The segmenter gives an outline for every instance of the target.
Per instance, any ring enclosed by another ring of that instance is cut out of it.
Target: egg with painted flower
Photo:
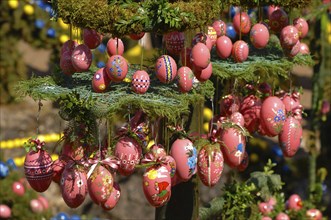
[[[110,195],[106,202],[102,203],[101,206],[104,210],[109,211],[113,209],[117,204],[119,201],[121,195],[121,191],[120,186],[118,183],[114,182],[113,185],[113,187]]]
[[[216,31],[217,37],[223,36],[226,35],[227,27],[225,22],[221,20],[217,20],[215,21],[214,21],[212,25],[215,31]]]
[[[270,29],[276,33],[279,33],[283,28],[289,24],[289,19],[287,14],[283,9],[279,8],[278,8],[271,13],[269,17],[269,25]]]
[[[106,64],[106,71],[107,75],[111,81],[116,82],[120,82],[126,77],[128,70],[128,64],[126,60],[123,56],[117,55],[112,55],[108,60]]]
[[[177,74],[177,65],[175,61],[171,56],[167,55],[161,55],[163,56],[159,57],[156,63],[155,67],[156,73],[156,77],[163,83],[168,83],[172,82],[175,78]]]
[[[306,37],[306,34],[307,36],[309,30],[309,26],[307,22],[304,18],[297,18],[293,20],[293,24],[295,28],[296,27],[298,31],[299,37],[301,39],[305,37]]]

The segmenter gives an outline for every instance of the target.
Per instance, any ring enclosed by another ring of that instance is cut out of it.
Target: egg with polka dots
[[[100,93],[105,92],[107,89],[111,81],[110,80],[108,77],[106,72],[104,68],[100,68],[100,69],[96,71],[93,77],[92,82],[92,87],[95,92]]]

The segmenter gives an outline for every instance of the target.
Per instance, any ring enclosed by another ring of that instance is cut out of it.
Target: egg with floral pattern
[[[297,28],[292,25],[289,25],[285,27],[281,30],[280,37],[280,41],[283,48],[285,48],[289,49],[293,47],[299,40],[299,34]]]
[[[92,54],[90,49],[84,44],[81,44],[77,46],[72,53],[71,58],[72,64],[74,68],[75,68],[77,72],[83,72],[88,71],[92,62]]]
[[[276,33],[279,33],[283,28],[289,24],[289,19],[287,14],[283,9],[279,8],[278,8],[271,13],[269,17],[269,25],[270,29]]]
[[[139,70],[135,72],[132,77],[131,86],[133,91],[138,94],[142,94],[146,93],[150,85],[150,79],[149,75],[146,71],[142,70]]]
[[[90,176],[87,181],[88,192],[92,201],[98,205],[102,204],[102,203],[106,202],[110,195],[113,188],[113,177],[109,170],[107,170],[104,166],[100,165],[97,165]]]
[[[212,45],[215,45],[216,44],[217,36],[216,30],[211,26],[208,26],[208,30],[207,34],[211,41]]]
[[[177,65],[175,61],[171,56],[167,55],[161,55],[163,56],[159,57],[156,63],[155,67],[156,73],[156,77],[163,83],[168,83],[172,82],[175,78],[177,74]]]
[[[92,81],[92,87],[95,92],[100,93],[105,92],[110,84],[111,81],[110,80],[104,68],[99,68],[94,74]]]
[[[113,209],[116,206],[120,199],[121,193],[120,185],[114,181],[113,186],[111,193],[109,197],[106,201],[107,202],[102,203],[101,206],[104,210],[109,211]]]
[[[126,60],[123,56],[117,55],[112,55],[108,60],[106,64],[106,71],[107,75],[111,81],[116,82],[120,82],[126,77],[128,70],[128,64]]]
[[[226,35],[226,31],[227,27],[225,22],[221,20],[215,20],[212,25],[215,31],[216,31],[217,37],[223,36]]]
[[[300,39],[305,38],[309,31],[309,26],[307,22],[304,18],[297,18],[293,20],[293,24],[295,28],[296,27],[298,31],[299,37]]]
[[[248,34],[250,32],[251,26],[251,21],[249,15],[245,12],[240,12],[235,15],[233,19],[233,26],[235,30],[239,35],[240,31],[242,34]]]
[[[261,102],[260,98],[254,95],[250,95],[245,97],[244,98],[241,102],[240,107],[240,113],[243,115],[245,123],[244,124],[245,128],[250,132],[253,133],[257,131],[260,123],[260,118]]]
[[[185,66],[182,66],[182,67],[178,69],[177,75],[178,81],[178,86],[181,92],[184,93],[188,92],[192,89],[193,85],[193,81],[194,75],[192,71],[189,67]]]
[[[110,38],[107,43],[107,52],[109,56],[118,55],[122,56],[124,52],[124,45],[122,40],[118,38]]]
[[[185,36],[183,32],[173,31],[175,32],[171,32],[164,35],[165,46],[168,52],[173,55],[179,55],[181,51],[184,47]]]
[[[299,148],[301,143],[302,135],[302,127],[299,121],[290,115],[285,121],[282,130],[279,135],[279,143],[283,152],[284,156],[289,157],[291,157],[295,155]]]

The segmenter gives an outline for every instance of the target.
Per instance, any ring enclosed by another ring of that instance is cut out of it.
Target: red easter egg
[[[279,7],[277,6],[272,5],[268,7],[268,19],[270,16],[274,11],[279,9]]]
[[[84,201],[87,193],[87,180],[85,172],[81,171],[72,164],[68,164],[63,172],[60,185],[63,199],[67,205],[71,208],[76,208],[80,206]]]
[[[106,64],[106,72],[110,80],[114,82],[120,82],[126,77],[128,70],[128,64],[126,60],[123,56],[119,55],[112,55],[108,60]]]
[[[220,115],[223,116],[229,116],[233,113],[239,111],[239,101],[238,97],[231,95],[227,95],[223,97],[222,98],[220,102]]]
[[[216,30],[211,26],[208,26],[208,30],[207,34],[211,41],[212,45],[215,45],[216,44],[217,36]]]
[[[298,108],[301,108],[300,99],[300,94],[299,92],[295,92],[291,94],[286,93],[282,98],[282,100],[285,106],[286,113],[292,112],[294,110]]]
[[[181,92],[185,93],[190,91],[192,89],[193,85],[193,81],[194,75],[192,71],[189,67],[185,66],[182,66],[182,67],[178,69],[177,75],[178,81],[178,86]]]
[[[238,40],[233,44],[232,51],[232,56],[235,61],[236,62],[240,63],[245,61],[246,60],[247,60],[249,52],[249,48],[246,42],[242,41],[243,40]]]
[[[92,201],[98,205],[102,204],[102,203],[106,202],[110,195],[113,188],[113,177],[111,173],[103,166],[101,165],[97,165],[97,166],[94,170],[90,176],[87,181],[88,192]]]
[[[220,138],[222,142],[222,146],[221,148],[223,155],[224,156],[226,160],[224,161],[229,165],[233,167],[239,166],[241,163],[244,157],[245,148],[246,144],[245,136],[243,135],[241,131],[235,128],[227,128],[229,129],[224,129],[221,131]]]
[[[307,22],[304,18],[297,18],[293,20],[293,26],[297,28],[299,36],[300,39],[304,38],[308,33],[309,29],[309,26]]]
[[[102,35],[95,31],[96,30],[90,29],[84,29],[83,32],[83,36],[84,44],[88,46],[90,49],[94,49],[98,47],[101,44],[102,40]]]
[[[144,37],[145,33],[146,32],[140,32],[142,33],[137,33],[129,34],[129,37],[133,40],[139,40]]]
[[[192,142],[188,139],[178,139],[173,142],[173,143],[171,147],[170,154],[174,159],[176,162],[176,172],[179,178],[184,181],[184,182],[189,180],[195,173],[196,169],[197,157],[197,149],[194,147]]]
[[[74,50],[71,56],[71,59],[73,67],[75,68],[77,72],[81,72],[88,71],[90,66],[92,62],[92,54],[90,49],[84,44],[79,44]]]
[[[233,26],[235,30],[237,33],[248,34],[251,28],[251,21],[249,15],[245,12],[240,12],[242,13],[237,13],[233,18]]]
[[[127,176],[133,173],[135,168],[136,164],[139,164],[142,152],[142,150],[137,141],[132,138],[126,136],[121,138],[120,138],[118,142],[116,143],[114,153],[116,157],[120,159],[120,165],[118,170],[121,175]]]
[[[225,36],[222,36],[218,38],[216,42],[216,49],[217,53],[220,58],[224,59],[228,58],[231,54],[233,45],[231,39],[229,37]]]
[[[193,47],[191,53],[191,61],[194,66],[199,68],[204,69],[209,65],[211,56],[210,53],[210,51],[205,44],[199,42],[194,46]]]
[[[179,55],[181,51],[184,47],[185,36],[183,32],[179,32],[175,31],[176,32],[171,32],[164,35],[165,46],[168,52],[173,55]]]
[[[299,38],[299,34],[297,29],[292,25],[289,25],[285,27],[281,30],[280,37],[280,41],[283,48],[291,49],[289,48],[291,48],[298,42]]]
[[[135,93],[142,94],[146,93],[150,85],[150,78],[147,72],[143,70],[138,70],[133,74],[131,83],[132,89]]]
[[[170,175],[168,170],[165,166],[161,165],[159,166],[153,166],[147,169],[144,174],[143,177],[143,190],[146,198],[151,205],[155,207],[160,207],[166,204],[169,200],[171,196],[171,180]]]
[[[63,144],[62,150],[61,153],[61,157],[65,160],[71,159],[74,160],[81,160],[84,156],[84,150],[83,146],[75,146],[74,142],[66,141]]]
[[[266,26],[262,24],[258,23],[253,26],[250,32],[250,39],[254,47],[258,49],[264,48],[268,43],[269,39],[269,32]]]
[[[306,211],[306,214],[307,220],[322,220],[323,216],[320,210],[316,209],[310,209]]]
[[[247,166],[248,168],[249,162],[249,157],[247,151],[245,151],[243,159],[239,166],[237,166],[238,171],[242,172],[242,171],[246,170]]]
[[[283,48],[284,52],[285,55],[291,58],[292,58],[297,55],[300,51],[300,45],[301,45],[300,41],[297,41],[297,43],[295,45],[290,48]]]
[[[44,211],[42,203],[37,199],[32,199],[30,202],[30,206],[31,210],[35,213],[40,213]]]
[[[60,67],[64,74],[69,75],[71,75],[76,72],[76,70],[72,63],[72,59],[71,57],[72,53],[70,51],[66,51],[61,54],[60,61]]]
[[[124,45],[121,39],[117,38],[110,38],[107,43],[107,52],[109,56],[117,55],[121,55],[122,56],[124,52]]]
[[[261,107],[260,119],[262,124],[264,125],[267,132],[269,135],[274,136],[278,135],[281,131],[283,127],[286,118],[285,113],[285,106],[281,100],[278,97],[274,96],[270,96],[264,100]]]
[[[243,115],[239,112],[235,112],[231,114],[230,119],[232,122],[241,126],[244,126],[245,121]]]
[[[291,157],[295,155],[297,151],[300,146],[302,135],[302,127],[299,121],[290,115],[285,121],[283,128],[280,134],[279,135],[279,143],[283,152],[284,156],[289,157]]]
[[[289,198],[287,202],[287,209],[291,210],[295,210],[296,211],[300,210],[303,206],[302,200],[300,196],[296,194],[292,194]]]
[[[307,44],[300,42],[300,49],[299,53],[303,55],[307,55],[310,54],[310,50]]]
[[[114,182],[113,185],[113,187],[110,195],[106,202],[102,203],[101,206],[104,210],[109,211],[113,209],[117,204],[119,200],[121,195],[121,191],[120,186],[118,183]]]
[[[280,8],[275,10],[274,10],[269,17],[269,26],[271,30],[277,33],[279,33],[283,28],[289,24],[288,17],[287,13],[282,9]]]
[[[8,208],[8,206],[4,204],[0,204],[0,218],[3,219],[9,219],[11,216],[11,210],[9,206]]]
[[[95,92],[100,93],[104,92],[108,89],[107,88],[111,82],[104,68],[100,68],[95,72],[93,77],[92,80],[92,87]]]
[[[76,41],[72,40],[69,40],[67,41],[62,45],[60,53],[62,55],[64,53],[69,52],[70,56],[74,50],[77,45],[78,47],[78,43]]]
[[[215,31],[216,31],[217,37],[218,37],[226,35],[226,29],[227,27],[225,22],[221,20],[218,20],[214,21],[212,25]]]
[[[49,204],[48,201],[44,196],[38,195],[38,198],[37,198],[40,202],[41,203],[44,210],[47,210],[49,208]]]
[[[42,150],[38,150],[37,152],[33,151],[31,151],[26,155],[24,165],[25,174],[26,178],[33,189],[38,192],[43,192],[47,190],[51,183],[53,174],[52,164],[53,162],[51,157],[46,151]]]
[[[193,48],[197,43],[202,43],[206,45],[209,50],[211,50],[213,45],[213,44],[210,38],[207,34],[203,33],[197,33],[193,38],[191,44]]]
[[[161,55],[163,56],[159,57],[156,63],[155,67],[156,73],[156,77],[163,83],[169,83],[172,81],[173,81],[177,74],[177,65],[175,61],[171,56],[167,55]]]
[[[198,157],[198,165],[197,169],[199,177],[203,184],[209,187],[216,185],[220,178],[223,170],[224,160],[223,155],[217,144],[217,147],[212,145],[207,145],[202,148],[199,152]]]
[[[19,196],[23,196],[25,192],[25,189],[22,183],[18,182],[13,182],[12,186],[12,190],[15,194]]]
[[[212,71],[212,63],[210,62],[207,67],[203,69],[197,68],[194,66],[194,74],[197,79],[201,82],[205,82],[206,81],[211,77],[213,69]]]
[[[289,216],[287,214],[280,212],[282,213],[280,213],[277,215],[275,220],[290,220]]]
[[[261,102],[260,98],[257,98],[259,97],[252,95],[248,95],[250,96],[246,96],[242,101],[240,107],[240,112],[243,116],[245,121],[244,125],[249,132],[252,133],[256,132],[259,126],[260,122],[260,118]]]
[[[261,202],[260,204],[259,202],[258,208],[259,206],[259,211],[264,215],[266,215],[270,213],[271,211],[272,213],[273,208],[274,207],[269,204],[265,202]]]
[[[152,155],[156,158],[158,158],[165,157],[167,154],[164,148],[161,144],[153,144],[150,148],[150,153],[152,153]]]
[[[180,54],[180,58],[182,66],[186,66],[190,68],[191,70],[193,67],[193,65],[191,63],[190,56],[191,52],[191,48],[186,48],[182,50]]]

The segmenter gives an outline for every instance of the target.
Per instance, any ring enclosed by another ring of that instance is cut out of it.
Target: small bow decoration
[[[155,157],[153,154],[154,153],[146,153],[144,157],[141,161],[141,164],[147,165],[150,164],[156,165],[157,164],[161,164],[165,165],[169,163],[169,158],[166,156]]]
[[[100,164],[105,165],[111,168],[111,169],[116,171],[118,168],[120,164],[120,162],[117,157],[111,156],[102,160],[94,159],[95,158],[89,159],[88,160],[88,164],[91,165],[90,169],[87,174],[87,177],[88,179],[93,172],[97,165]]]
[[[37,151],[42,150],[42,149],[45,144],[45,142],[44,141],[40,141],[40,139],[36,138],[31,138],[26,142],[24,144],[24,148],[25,148],[27,152],[31,150],[32,149],[33,151]]]

